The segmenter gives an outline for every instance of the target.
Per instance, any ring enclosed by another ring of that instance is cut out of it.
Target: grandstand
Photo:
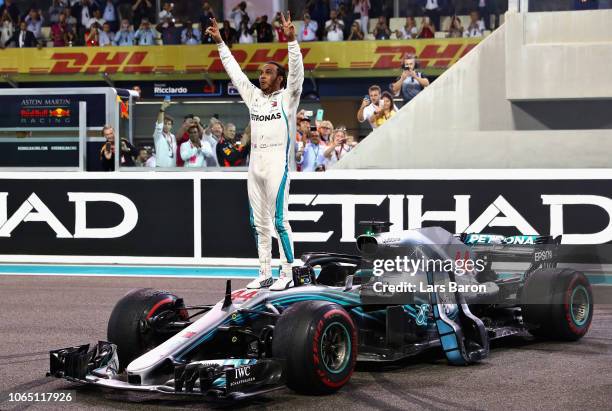
[[[506,23],[447,71],[381,128],[376,130],[338,164],[338,168],[496,168],[609,168],[612,162],[608,154],[612,148],[612,125],[609,114],[612,104],[612,84],[608,69],[612,60],[612,34],[608,23],[612,17],[612,10],[596,10],[579,12],[506,13]]]
[[[608,140],[609,89],[605,83],[610,36],[606,28],[609,10],[576,12],[530,13],[503,12],[501,3],[486,15],[489,28],[502,24],[497,30],[476,30],[482,37],[448,38],[452,16],[447,13],[454,11],[463,29],[472,24],[471,9],[457,0],[454,10],[444,9],[433,38],[397,39],[395,32],[407,24],[406,15],[416,14],[417,29],[425,22],[424,10],[403,7],[403,3],[373,2],[363,41],[326,42],[324,26],[329,15],[310,8],[310,13],[321,23],[314,42],[303,42],[307,79],[303,84],[302,109],[307,112],[323,110],[325,119],[344,127],[356,143],[372,132],[368,122],[359,123],[355,114],[370,85],[378,85],[385,92],[400,75],[403,55],[416,54],[419,72],[432,84],[405,108],[401,93],[394,96],[395,109],[403,107],[389,123],[377,130],[339,164],[340,168],[405,167],[405,158],[415,156],[409,167],[428,168],[442,162],[448,167],[473,167],[473,153],[479,153],[478,167],[514,167],[563,166],[561,151],[568,149],[578,154],[572,160],[575,167],[603,167],[609,164],[603,153]],[[203,31],[211,12],[219,17],[220,25],[237,26],[232,10],[213,0],[211,11],[206,11],[196,2],[177,5],[169,11],[177,36],[163,35],[165,21],[155,9],[132,11],[130,1],[116,1],[114,13],[93,17],[97,2],[88,10],[92,15],[87,22],[77,3],[68,9],[48,2],[23,2],[12,3],[18,11],[16,21],[4,25],[16,31],[19,20],[27,21],[27,29],[37,34],[37,47],[21,47],[1,36],[7,47],[0,55],[0,70],[4,88],[45,87],[110,87],[139,90],[140,98],[131,100],[129,135],[133,145],[152,149],[151,130],[161,98],[169,94],[173,100],[173,113],[178,119],[192,113],[207,122],[212,116],[236,125],[239,136],[247,125],[248,115],[215,56],[215,48],[202,34],[199,45],[180,44],[184,30]],[[112,16],[116,23],[127,18],[127,32],[138,33],[140,18],[148,17],[156,28],[152,45],[97,46],[95,42],[83,47],[92,28]],[[243,68],[251,78],[256,78],[260,63],[285,52],[272,25],[271,43],[242,44],[237,36],[230,40]],[[103,140],[95,127],[88,132],[86,169],[99,170],[96,154]],[[59,47],[57,18],[61,12],[67,12],[67,30],[75,33],[71,47]],[[375,40],[374,33],[380,15],[384,17],[392,36],[387,40]],[[257,22],[252,5],[246,14],[253,17],[249,31],[256,42],[267,26]],[[571,3],[561,7],[558,2],[539,2],[530,9],[568,9]],[[340,11],[340,20],[348,27],[356,16]],[[581,78],[582,68],[587,66],[598,75],[589,76],[588,84]],[[290,1],[289,5],[301,19],[304,4]],[[33,138],[54,137],[53,133],[34,131]],[[543,156],[541,150],[551,153],[549,146],[559,150],[556,156]],[[527,141],[535,146],[525,147],[520,136],[536,136]],[[558,135],[566,135],[563,146],[553,144]],[[475,151],[457,150],[457,144],[473,147]],[[298,32],[303,31],[303,20],[294,20]],[[385,155],[388,146],[397,146],[391,157]],[[4,137],[12,138],[13,129],[0,132]],[[260,11],[273,15],[276,5]]]

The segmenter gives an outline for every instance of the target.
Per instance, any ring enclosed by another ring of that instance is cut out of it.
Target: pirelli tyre
[[[125,369],[130,362],[168,339],[173,334],[160,333],[151,327],[150,320],[165,311],[164,321],[171,321],[177,319],[186,319],[187,312],[179,309],[184,306],[181,299],[169,292],[146,288],[132,290],[117,302],[108,321],[107,334],[108,341],[117,345],[117,352],[121,370]]]
[[[272,350],[274,356],[286,360],[286,375],[287,385],[295,391],[306,394],[327,394],[337,391],[349,381],[355,366],[358,348],[356,327],[350,315],[339,305],[325,301],[305,301],[294,304],[284,311],[274,327]]]
[[[529,277],[525,283],[521,294],[522,312],[523,320],[532,335],[548,339],[575,341],[584,336],[590,327],[593,314],[593,296],[590,283],[584,274],[576,270],[565,268],[536,269]]]

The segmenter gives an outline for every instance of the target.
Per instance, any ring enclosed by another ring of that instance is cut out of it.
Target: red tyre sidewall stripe
[[[357,332],[353,321],[349,314],[344,309],[335,309],[326,312],[321,320],[317,324],[313,341],[313,359],[314,363],[317,368],[317,374],[320,378],[321,382],[328,387],[333,388],[337,388],[342,386],[348,382],[352,375],[357,355]],[[328,373],[322,370],[322,366],[318,358],[319,354],[318,348],[321,334],[323,330],[324,320],[329,318],[334,315],[338,315],[342,317],[350,324],[352,333],[351,340],[351,364],[349,374],[339,381],[333,381],[328,378]]]
[[[150,310],[145,318],[147,320],[151,318],[157,309],[166,304],[172,303],[174,302],[174,298],[170,297],[168,297],[156,303]]]
[[[588,323],[583,327],[577,327],[572,318],[570,304],[572,293],[577,282],[581,285],[586,288],[590,295],[591,293],[591,289],[590,284],[585,284],[581,281],[578,281],[582,278],[578,277],[574,277],[567,288],[565,293],[564,304],[564,308],[565,318],[571,332],[577,335],[584,335],[588,330],[590,326],[590,323]],[[589,300],[589,305],[591,302]],[[589,311],[589,316],[591,315]]]

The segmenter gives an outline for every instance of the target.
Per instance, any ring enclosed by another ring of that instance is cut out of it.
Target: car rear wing
[[[481,256],[485,256],[490,261],[528,261],[532,263],[527,271],[528,273],[538,268],[551,267],[556,267],[558,256],[558,249],[562,239],[560,235],[556,237],[535,235],[506,236],[494,234],[471,234],[463,233],[456,235],[460,241],[469,246],[475,252]]]
[[[554,238],[552,236],[530,235],[526,235],[506,236],[494,234],[488,234],[462,233],[456,235],[464,244],[469,245],[522,245],[553,244],[559,244],[561,241],[561,236]]]

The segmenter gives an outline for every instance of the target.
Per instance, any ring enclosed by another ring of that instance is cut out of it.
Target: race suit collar
[[[277,94],[279,94],[285,90],[285,88],[282,88],[278,90],[269,94],[265,94],[264,92],[264,96],[269,97],[271,97]]]

